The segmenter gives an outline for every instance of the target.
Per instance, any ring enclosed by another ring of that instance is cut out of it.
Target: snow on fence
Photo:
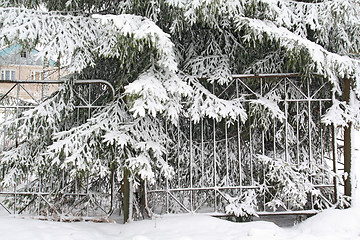
[[[189,121],[189,116],[185,114],[181,118],[177,127],[164,121],[163,127],[172,140],[165,145],[167,152],[165,159],[174,169],[174,175],[170,180],[158,175],[154,185],[148,185],[146,194],[151,210],[155,213],[206,212],[217,212],[242,216],[261,214],[276,210],[276,214],[292,213],[296,211],[311,213],[318,209],[325,208],[335,201],[337,184],[331,173],[338,157],[338,144],[334,140],[335,130],[321,122],[322,117],[332,102],[331,87],[327,81],[320,77],[302,78],[297,74],[265,74],[261,75],[233,75],[232,81],[226,88],[204,81],[204,85],[217,97],[221,99],[239,101],[247,117],[215,121],[208,117],[199,117],[196,122]],[[77,181],[67,181],[67,176],[65,171],[60,179],[42,179],[41,174],[36,178],[0,192],[0,205],[10,213],[34,212],[40,215],[105,215],[112,214],[115,208],[121,208],[121,187],[119,182],[114,182],[114,175],[108,176],[108,184],[100,190],[89,189],[89,183],[84,179]],[[77,116],[91,117],[92,109],[102,107],[95,102],[107,91],[114,96],[114,89],[105,81],[77,81],[84,85],[78,97]],[[1,97],[0,110],[3,118],[19,116],[19,113],[30,106],[20,99],[18,95],[21,89],[32,95],[24,86],[30,82],[11,82],[14,84],[6,94]],[[1,151],[17,143],[7,141],[7,133],[3,132],[1,139]],[[91,92],[91,84],[103,84],[102,93],[94,96]],[[5,98],[12,91],[17,89],[17,95]],[[60,184],[52,183],[62,181],[61,189],[52,189]],[[31,97],[37,104],[42,100]],[[57,212],[61,203],[62,213]],[[135,200],[145,202],[137,196]]]
[[[106,193],[94,193],[90,191],[88,183],[70,180],[67,173],[64,171],[58,174],[61,178],[55,176],[50,179],[46,178],[42,173],[34,173],[26,179],[15,184],[9,187],[2,187],[0,193],[0,208],[10,214],[21,214],[26,213],[41,216],[53,216],[60,218],[67,216],[86,216],[107,215],[109,210],[104,208],[110,204],[110,194]],[[60,85],[64,84],[66,80],[1,80],[0,85],[0,122],[3,123],[8,120],[17,119],[21,113],[38,105],[50,97],[50,95],[57,91]],[[112,85],[106,81],[97,79],[95,80],[74,80],[73,89],[76,94],[73,101],[77,103],[75,124],[79,125],[92,116],[92,112],[99,108],[104,107],[101,103],[102,98],[114,97],[115,91]],[[20,144],[21,142],[17,135],[17,130],[3,131],[0,136],[0,152],[11,149]],[[4,177],[4,172],[0,174],[2,180]]]
[[[193,212],[220,212],[242,216],[261,214],[274,210],[278,213],[298,211],[312,213],[316,210],[330,205],[335,201],[333,175],[329,174],[333,166],[332,162],[337,155],[337,146],[332,144],[333,129],[321,123],[321,118],[331,103],[331,89],[328,82],[319,77],[302,79],[296,74],[266,74],[262,75],[233,75],[232,83],[223,91],[215,85],[209,87],[217,97],[228,100],[239,99],[249,117],[244,121],[223,120],[219,122],[206,118],[201,118],[198,123],[193,123],[183,116],[178,127],[166,125],[166,130],[173,139],[167,146],[168,153],[166,159],[175,169],[175,176],[170,180],[159,178],[149,192],[150,205],[154,213]]]

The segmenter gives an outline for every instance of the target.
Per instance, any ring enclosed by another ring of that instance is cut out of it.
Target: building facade
[[[34,49],[28,50],[23,49],[21,45],[18,44],[5,47],[0,50],[0,94],[2,95],[7,93],[8,96],[20,98],[23,100],[37,100],[45,97],[57,90],[58,86],[45,84],[28,84],[24,83],[8,92],[15,85],[11,83],[1,83],[1,81],[16,80],[28,81],[41,80],[58,80],[65,72],[60,71],[55,62],[51,59],[44,61],[44,59],[38,56],[38,51]]]

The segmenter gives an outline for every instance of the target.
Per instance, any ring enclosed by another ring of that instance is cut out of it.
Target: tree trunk
[[[111,188],[110,205],[110,209],[108,213],[109,214],[111,215],[113,212],[114,208],[114,204],[115,188],[115,180],[114,182],[115,174],[115,167],[113,162],[110,167],[111,172],[110,173],[110,180]]]
[[[336,133],[334,124],[332,124],[332,138],[333,156],[333,172],[336,173],[337,173],[337,163],[336,165],[337,159],[337,148],[336,137]],[[337,177],[335,176],[333,177],[334,187],[334,197],[333,202],[335,205],[338,201],[338,184]]]
[[[122,187],[123,197],[123,207],[124,219],[124,223],[128,222],[130,219],[130,187],[129,176],[130,174],[128,170],[126,169],[124,169],[123,188]]]
[[[351,145],[351,131],[352,125],[353,124],[349,123],[347,124],[349,125],[344,128],[344,171],[346,175],[345,178],[345,184],[344,189],[345,195],[351,197]],[[351,80],[346,78],[344,79],[343,92],[343,100],[347,103],[349,103],[350,99]]]

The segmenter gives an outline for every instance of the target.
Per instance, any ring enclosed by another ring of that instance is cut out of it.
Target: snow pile
[[[281,228],[273,223],[264,221],[245,223],[236,223],[223,220],[208,216],[200,215],[172,215],[154,218],[153,220],[146,220],[124,225],[120,224],[81,222],[74,223],[50,222],[28,219],[21,219],[17,217],[0,217],[0,229],[3,240],[15,240],[19,239],[36,240],[34,239],[70,240],[74,239],[81,240],[105,239],[130,240],[167,240],[171,239],[178,240],[199,240],[203,239],[212,240],[224,239],[228,240],[235,239],[307,239],[360,239],[360,212],[354,209],[342,210],[337,210],[331,209],[319,214],[292,228]]]
[[[360,239],[360,213],[359,209],[352,208],[344,210],[330,209],[323,212],[322,213],[310,218],[306,221],[293,228],[293,231],[301,233],[301,237],[295,238],[296,239]]]

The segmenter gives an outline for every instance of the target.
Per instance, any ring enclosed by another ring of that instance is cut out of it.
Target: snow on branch
[[[267,96],[261,97],[262,96],[257,96],[258,98],[254,100],[251,100],[251,103],[259,105],[264,107],[266,110],[270,112],[270,114],[265,114],[266,116],[272,119],[276,119],[282,122],[285,120],[285,116],[284,112],[280,110],[279,105],[278,107],[277,102],[271,99]],[[261,113],[264,114],[264,112]]]
[[[269,1],[265,0],[268,4],[271,14],[269,14],[277,26],[282,26],[290,30],[293,30],[294,33],[304,38],[308,37],[308,29],[311,29],[315,33],[314,41],[328,49],[328,48],[335,49],[337,53],[345,54],[351,52],[359,52],[360,44],[359,33],[359,25],[360,17],[358,13],[360,12],[360,2],[357,0],[342,0],[324,1],[317,3],[312,3],[293,1]]]
[[[177,0],[179,1],[171,0],[167,0],[166,2],[171,5],[182,8],[184,10],[184,14],[185,20],[191,24],[195,24],[201,17],[201,21],[205,22],[213,27],[218,27],[217,22],[217,17],[222,16],[229,16],[231,17],[244,11],[244,1],[224,0],[219,0],[215,1],[211,0],[195,0],[197,1],[189,0]]]
[[[125,87],[125,93],[131,95],[139,96],[134,101],[131,110],[134,114],[135,118],[137,116],[144,117],[147,109],[153,117],[156,117],[157,112],[164,112],[164,103],[169,100],[166,90],[159,79],[157,73],[156,75],[153,71],[149,71],[142,74],[137,80]]]
[[[257,207],[257,198],[256,200],[257,195],[255,191],[253,190],[248,190],[250,191],[246,191],[239,196],[235,197],[231,197],[231,196],[227,194],[225,195],[226,199],[229,203],[225,208],[226,213],[235,215],[237,217],[245,217],[254,216],[258,217],[258,214],[256,213]]]
[[[121,48],[126,48],[129,42],[122,42],[120,36],[127,38],[141,51],[144,45],[152,45],[157,51],[156,61],[159,66],[168,71],[175,72],[177,68],[173,46],[169,35],[165,33],[152,21],[143,17],[128,14],[116,15],[95,15],[91,17],[75,16],[62,14],[55,12],[47,12],[22,8],[0,8],[0,46],[19,41],[32,48],[37,47],[40,51],[38,55],[39,58],[46,56],[55,57],[61,56],[63,61],[60,65],[69,67],[70,71],[79,71],[89,65],[94,65],[94,56],[99,51],[103,56],[110,57],[115,57],[121,55]]]
[[[60,54],[63,60],[62,66],[70,66],[70,70],[77,71],[81,70],[89,64],[93,64],[91,52],[97,39],[97,34],[99,26],[94,19],[78,16],[62,15],[51,12],[45,12],[20,8],[0,8],[0,43],[3,45],[17,41],[25,43],[31,47],[38,47],[40,50],[38,57],[40,58],[48,56],[57,58]]]
[[[202,117],[206,116],[220,122],[224,118],[234,121],[237,121],[239,116],[242,122],[245,122],[247,118],[247,113],[238,99],[230,100],[226,100],[218,98],[217,96],[213,94],[200,84],[196,78],[188,77],[191,84],[195,90],[194,91],[193,100],[190,106],[189,112],[191,118],[195,123],[199,122]]]
[[[360,113],[360,104],[356,97],[356,95],[353,90],[352,92],[351,90],[350,101],[348,105],[346,102],[337,100],[338,99],[333,99],[333,103],[332,105],[322,117],[322,122],[326,124],[327,125],[333,124],[336,126],[348,126],[349,123],[353,123],[356,127],[357,126],[359,125]]]
[[[154,171],[158,170],[167,177],[171,177],[173,170],[163,159],[163,155],[166,151],[163,145],[168,141],[157,121],[152,120],[148,117],[139,118],[135,120],[125,111],[123,102],[119,100],[115,100],[108,105],[85,123],[69,130],[57,133],[54,138],[55,142],[48,147],[46,155],[52,160],[52,164],[68,170],[74,176],[80,172],[86,172],[92,175],[102,177],[108,174],[110,163],[115,163],[118,167],[118,171],[121,172],[123,168],[127,168],[134,176],[138,174],[143,179],[153,182],[155,176]]]
[[[155,47],[159,52],[158,65],[172,72],[177,72],[177,64],[175,59],[175,55],[173,50],[174,46],[170,39],[170,35],[164,32],[151,20],[141,16],[132,15],[128,14],[114,15],[100,15],[96,14],[91,17],[100,21],[103,26],[112,26],[104,32],[108,38],[115,35],[115,36],[120,33],[125,36],[130,36],[137,40],[148,39]],[[108,53],[108,45],[106,41],[100,43],[99,47],[102,51],[106,55],[111,55],[111,53]]]
[[[232,75],[229,64],[229,60],[226,56],[218,55],[209,55],[205,56],[200,56],[190,60],[183,68],[187,70],[193,74],[191,75],[201,78],[206,77],[207,81],[211,83],[218,82],[220,85],[229,84],[232,79]],[[219,45],[216,47],[220,49]]]
[[[290,208],[299,209],[303,208],[308,202],[308,195],[310,194],[316,198],[321,194],[320,190],[316,188],[312,182],[307,177],[312,174],[316,175],[315,170],[319,166],[315,166],[310,170],[306,163],[299,164],[295,164],[290,161],[285,161],[282,159],[276,159],[263,155],[257,155],[257,161],[262,164],[266,165],[265,174],[266,183],[272,186],[271,193],[271,200],[265,204],[266,206],[271,208],[275,211],[280,207],[286,209]],[[318,208],[328,203],[319,202]],[[270,190],[264,185],[265,190],[270,192]]]
[[[154,117],[156,117],[157,113],[164,113],[173,124],[177,124],[178,115],[182,107],[180,102],[182,96],[188,96],[193,92],[192,88],[183,81],[180,78],[177,74],[165,73],[159,72],[152,68],[140,75],[137,80],[136,80],[125,87],[125,94],[129,95],[132,101],[130,101],[131,105],[130,111],[134,113],[134,117],[144,117],[147,112]]]
[[[299,52],[299,50],[304,49],[308,52],[312,60],[316,66],[315,70],[329,79],[329,80],[334,86],[337,91],[340,91],[338,78],[351,77],[355,78],[357,82],[360,82],[360,61],[349,57],[330,52],[318,44],[296,34],[283,27],[276,26],[273,22],[266,20],[253,19],[245,17],[237,17],[237,23],[238,29],[246,28],[246,30],[251,32],[251,38],[249,35],[247,40],[262,40],[263,34],[265,34],[269,37],[279,42],[281,46],[285,47],[287,50]],[[360,86],[356,92],[360,92]]]

